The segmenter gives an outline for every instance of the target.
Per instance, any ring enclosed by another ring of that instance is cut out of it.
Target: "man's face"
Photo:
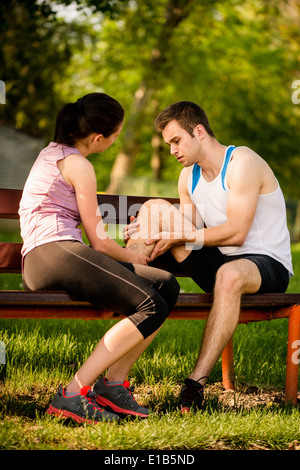
[[[165,142],[170,146],[170,150],[171,154],[175,156],[178,162],[180,162],[183,166],[187,167],[193,165],[199,158],[200,148],[200,142],[196,131],[192,137],[185,129],[184,130],[176,120],[171,120],[163,130],[162,133]]]

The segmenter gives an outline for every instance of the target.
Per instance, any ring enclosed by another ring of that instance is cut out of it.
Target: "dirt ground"
[[[220,403],[226,407],[233,408],[242,407],[247,409],[259,406],[262,407],[270,407],[276,405],[284,405],[284,390],[273,389],[271,388],[263,390],[255,386],[245,383],[236,384],[236,390],[225,390],[221,383],[215,383],[207,386],[205,390],[207,394],[217,395]]]

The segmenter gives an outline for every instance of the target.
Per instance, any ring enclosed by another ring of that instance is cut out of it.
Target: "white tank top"
[[[290,237],[286,220],[286,208],[284,198],[278,183],[278,188],[274,192],[258,196],[258,201],[255,216],[253,222],[243,246],[233,246],[219,247],[220,251],[226,255],[257,254],[265,254],[275,259],[283,264],[292,276],[293,272],[290,244]],[[201,167],[197,164],[195,164],[189,175],[188,184],[188,191],[193,203],[197,208],[206,227],[213,227],[227,222],[227,202],[229,191],[226,179],[227,168],[232,154],[236,147],[230,146],[226,149],[222,168],[218,176],[212,182],[207,182],[201,174]]]

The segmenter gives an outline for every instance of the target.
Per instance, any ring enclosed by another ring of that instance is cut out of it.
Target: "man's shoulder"
[[[241,181],[244,184],[252,184],[254,187],[254,182],[260,185],[260,192],[267,193],[273,191],[278,184],[274,174],[268,163],[253,150],[248,147],[237,147],[234,152],[231,161],[229,162],[227,176],[227,182],[230,189],[234,183],[235,184],[239,185]]]
[[[191,170],[192,172],[193,166],[194,165],[188,167],[184,167],[181,171],[180,176],[179,174],[179,179],[186,180],[188,180]]]
[[[237,156],[242,157],[251,157],[253,158],[258,157],[260,158],[258,154],[252,149],[246,146],[238,146],[236,147],[235,147],[234,151],[232,154],[232,159],[236,158]]]
[[[181,171],[178,182],[178,188],[179,194],[188,193],[188,182],[190,173],[193,167],[184,167]]]
[[[259,170],[262,164],[266,164],[265,160],[262,159],[255,151],[248,147],[244,146],[239,146],[241,147],[236,147],[234,151],[230,160],[228,169],[232,168],[241,169],[247,167],[255,168],[255,167]]]

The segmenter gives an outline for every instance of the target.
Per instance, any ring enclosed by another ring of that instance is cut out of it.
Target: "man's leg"
[[[241,296],[246,293],[254,293],[258,291],[261,283],[261,275],[256,265],[251,261],[247,259],[241,259],[226,263],[220,267],[217,273],[214,291],[214,302],[206,324],[199,356],[195,367],[193,371],[190,375],[191,379],[202,382],[200,377],[209,375],[235,330],[239,322]]]
[[[148,200],[141,208],[137,217],[139,223],[139,227],[137,232],[131,235],[127,243],[128,248],[135,252],[144,254],[150,256],[153,250],[155,244],[150,245],[146,245],[144,241],[161,232],[180,232],[196,230],[190,219],[191,217],[191,213],[184,217],[183,215],[177,208],[167,201],[162,199],[158,199],[156,200]],[[172,248],[172,254],[177,261],[181,262],[189,255],[192,248],[189,248],[184,245],[180,245]],[[189,212],[188,207],[186,212]]]
[[[203,386],[206,382],[212,370],[228,342],[231,338],[238,324],[240,312],[240,306],[241,296],[246,293],[253,293],[257,292],[261,284],[261,276],[258,268],[255,263],[247,259],[240,259],[233,261],[227,262],[220,267],[217,273],[214,291],[214,302],[207,321],[197,362],[195,368],[186,380],[181,392],[180,402],[180,406],[183,411],[189,411],[191,407],[200,408],[203,400]]]

